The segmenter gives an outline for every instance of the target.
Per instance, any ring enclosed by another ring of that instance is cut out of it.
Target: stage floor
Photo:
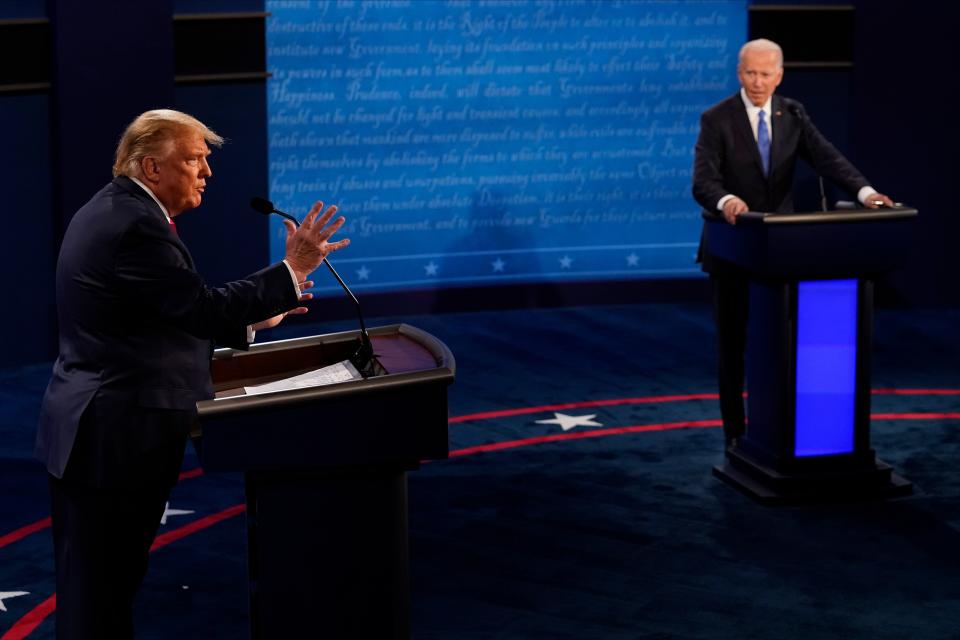
[[[957,638],[960,620],[960,356],[960,311],[878,311],[873,366],[872,443],[878,455],[914,484],[913,496],[884,502],[782,508],[761,507],[713,477],[710,469],[721,460],[723,443],[714,380],[714,336],[709,307],[691,304],[608,306],[369,319],[369,326],[404,321],[446,341],[457,359],[457,380],[450,390],[450,460],[430,462],[409,476],[413,638],[457,640],[771,638]],[[239,475],[202,474],[191,449],[171,502],[138,604],[137,638],[230,639],[246,637],[247,619],[243,485]],[[31,456],[36,417],[50,364],[0,372],[0,640],[53,638],[53,574],[45,474]],[[348,322],[287,327],[262,340],[353,328]],[[323,638],[324,620],[316,619],[316,638]]]

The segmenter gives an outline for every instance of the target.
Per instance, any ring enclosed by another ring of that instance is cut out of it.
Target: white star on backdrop
[[[435,262],[431,260],[431,262],[424,266],[425,271],[427,276],[437,276],[438,266]]]
[[[639,258],[633,251],[630,255],[626,256],[628,266],[637,266]]]
[[[11,592],[0,592],[0,612],[6,612],[7,609],[4,603],[4,599],[9,599],[26,595],[29,595],[29,592],[19,591],[15,591]]]
[[[358,270],[356,272],[359,280],[368,280],[369,278],[370,270],[365,266],[363,266]]]
[[[169,501],[165,504],[165,511],[161,518],[161,525],[166,525],[168,516],[173,516],[193,514],[195,512],[191,510],[187,510],[171,509]]]
[[[559,259],[560,265],[562,269],[568,269],[572,266],[573,259],[566,255]]]
[[[596,414],[577,416],[573,416],[561,413],[554,412],[554,419],[537,420],[536,424],[555,424],[560,425],[563,431],[568,431],[579,426],[604,426],[592,419],[596,417]]]
[[[502,259],[498,257],[497,260],[491,263],[492,268],[494,272],[504,272],[505,263]]]

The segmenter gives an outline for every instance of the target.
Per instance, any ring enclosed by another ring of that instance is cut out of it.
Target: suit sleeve
[[[716,122],[705,113],[701,116],[700,125],[700,131],[695,148],[695,154],[693,176],[693,195],[696,201],[707,211],[715,212],[718,201],[730,192],[724,187],[722,170],[724,159],[724,147],[720,128]]]
[[[245,327],[295,307],[299,302],[295,288],[285,265],[278,263],[239,280],[217,287],[208,287],[196,271],[187,263],[182,250],[160,220],[142,218],[122,236],[114,267],[118,294],[130,312],[149,314],[198,338],[215,340],[221,344],[245,343]]]
[[[819,174],[830,179],[838,185],[852,194],[856,194],[862,187],[870,185],[866,179],[819,131],[808,116],[801,105],[797,104],[794,108],[800,116],[802,129],[797,153]]]

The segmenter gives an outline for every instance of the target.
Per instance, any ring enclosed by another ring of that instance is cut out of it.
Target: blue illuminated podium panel
[[[918,211],[901,206],[895,209],[789,214],[744,213],[735,227],[706,213],[706,251],[742,269],[751,278],[747,365],[748,393],[746,434],[728,449],[724,463],[714,469],[717,475],[762,502],[824,501],[900,495],[911,491],[910,483],[894,474],[890,466],[877,459],[870,445],[870,358],[872,338],[873,278],[898,266]]]

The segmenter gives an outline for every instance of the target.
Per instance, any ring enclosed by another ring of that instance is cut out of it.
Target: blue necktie
[[[758,120],[757,137],[758,147],[762,162],[764,174],[769,176],[770,154],[770,147],[771,143],[769,133],[765,119],[765,112],[761,109],[758,114]]]

